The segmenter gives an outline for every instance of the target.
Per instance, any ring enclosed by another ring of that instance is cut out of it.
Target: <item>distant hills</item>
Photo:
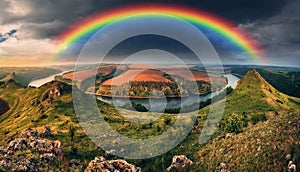
[[[36,67],[3,67],[5,68],[0,68],[0,87],[6,87],[9,85],[10,88],[13,84],[16,87],[27,87],[29,83],[33,80],[34,80],[47,77],[51,75],[56,74],[62,72],[62,71],[58,69],[54,69],[41,67],[42,68]]]

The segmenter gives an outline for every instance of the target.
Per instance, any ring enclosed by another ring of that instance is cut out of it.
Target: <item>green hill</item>
[[[13,73],[8,74],[3,78],[0,80],[0,85],[1,87],[10,88],[19,88],[24,87],[19,83],[22,83],[22,79],[13,72]]]
[[[229,115],[233,113],[238,113],[246,115],[247,114],[249,115],[261,113],[267,114],[274,113],[293,111],[299,108],[298,98],[292,97],[284,94],[280,92],[271,85],[254,69],[251,69],[238,83],[237,88],[232,91],[226,98],[225,115]],[[207,107],[199,111],[204,113],[208,112],[209,107]]]
[[[219,134],[204,147],[200,149],[198,156],[198,166],[205,170],[212,171],[219,167],[221,163],[225,163],[228,170],[233,171],[285,171],[288,161],[291,160],[299,164],[300,151],[299,146],[300,137],[299,133],[300,101],[298,98],[291,97],[280,92],[270,85],[256,70],[252,69],[241,79],[236,89],[231,94],[227,96],[224,116],[221,124],[226,125],[227,118],[231,117],[233,113],[240,114],[242,119],[243,127],[242,132],[232,137],[226,138],[222,134],[222,128],[219,129]],[[209,106],[199,111],[203,113],[208,110]],[[290,158],[285,157],[290,155]]]
[[[284,68],[276,67],[272,68],[256,67],[257,72],[267,81],[279,91],[291,96],[300,97],[300,74],[299,70],[295,71],[289,68]],[[236,75],[240,76],[244,76],[251,68],[247,66],[239,67],[241,66],[234,66],[236,67],[231,67],[231,72]]]

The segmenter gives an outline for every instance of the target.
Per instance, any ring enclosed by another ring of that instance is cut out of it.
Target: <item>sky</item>
[[[77,22],[92,14],[106,10],[129,5],[148,3],[159,3],[177,5],[190,7],[208,12],[221,17],[233,23],[235,27],[245,30],[255,40],[259,42],[266,53],[267,57],[265,61],[260,63],[268,65],[293,66],[300,67],[300,0],[228,0],[224,1],[216,0],[160,0],[131,0],[129,1],[121,0],[45,0],[41,1],[31,0],[0,0],[0,66],[37,66],[53,64],[63,64],[75,61],[76,57],[54,61],[49,59],[57,50],[56,40],[57,36]],[[229,55],[221,50],[218,52],[224,63],[239,64],[246,64],[251,63],[236,55]],[[144,41],[148,38],[143,38]]]

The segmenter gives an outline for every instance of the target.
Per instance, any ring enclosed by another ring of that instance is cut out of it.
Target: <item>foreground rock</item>
[[[63,171],[61,165],[64,158],[61,147],[60,141],[53,141],[40,137],[41,134],[37,131],[29,128],[22,132],[18,137],[9,139],[7,147],[1,147],[0,152],[0,171]]]
[[[167,169],[167,171],[169,171],[173,168],[179,169],[183,169],[193,164],[193,162],[184,155],[177,155],[179,156],[174,156],[172,159],[172,163]]]
[[[288,166],[287,170],[288,168],[288,172],[296,172],[297,170],[296,169],[296,165],[292,163],[294,162],[290,161],[289,160]]]
[[[110,172],[122,171],[131,172],[140,172],[141,170],[141,168],[135,166],[131,164],[130,164],[124,160],[106,160],[104,157],[100,156],[101,157],[97,157],[89,163],[87,168],[86,168],[85,172],[103,172],[101,171]]]

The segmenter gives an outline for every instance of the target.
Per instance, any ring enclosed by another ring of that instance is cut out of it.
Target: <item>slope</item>
[[[251,69],[238,83],[237,88],[233,90],[231,94],[226,97],[226,102],[225,106],[224,115],[227,116],[233,113],[237,113],[246,115],[251,116],[251,115],[259,113],[268,115],[277,114],[281,112],[292,111],[299,109],[299,101],[300,99],[286,95],[282,93],[277,90],[264,79],[255,69]],[[202,113],[207,113],[210,107],[207,107],[199,111]]]
[[[291,97],[280,92],[270,85],[256,70],[252,69],[241,79],[238,86],[231,94],[227,96],[225,111],[223,118],[223,124],[226,124],[226,119],[234,113],[242,114],[244,125],[242,133],[234,135],[230,134],[228,138],[221,134],[223,129],[219,129],[218,135],[199,151],[197,158],[196,167],[200,167],[205,171],[210,171],[223,168],[232,171],[285,171],[288,163],[291,160],[299,164],[300,151],[299,146],[300,136],[299,132],[300,106],[298,98]],[[265,115],[262,122],[254,123],[251,119],[259,115]],[[206,109],[201,112],[207,111]]]

